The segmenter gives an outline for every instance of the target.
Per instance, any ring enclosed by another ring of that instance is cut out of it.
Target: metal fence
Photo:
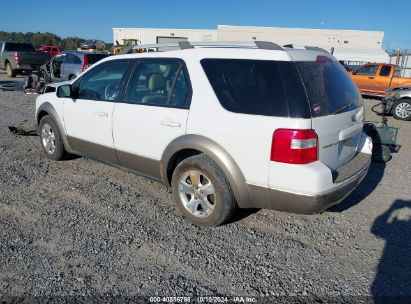
[[[399,55],[390,57],[390,63],[398,65],[401,69],[401,72],[400,76],[403,77],[410,77],[411,79],[411,54],[405,53]]]

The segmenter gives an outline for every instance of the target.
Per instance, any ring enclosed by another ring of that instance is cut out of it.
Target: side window
[[[272,116],[289,116],[289,112],[284,87],[283,80],[277,62],[273,61],[257,60],[229,59],[204,59],[200,62],[215,93],[222,106],[229,111],[237,113]]]
[[[356,70],[356,74],[359,75],[366,75],[375,76],[378,68],[378,65],[368,65],[363,67],[362,67]]]
[[[73,56],[72,59],[72,63],[75,64],[82,64],[82,60],[77,56],[75,55],[71,55]]]
[[[400,67],[396,67],[394,72],[393,77],[401,77],[401,68]]]
[[[74,55],[70,53],[69,53],[65,56],[64,60],[64,64],[69,64],[73,63],[73,57]]]
[[[138,63],[131,77],[125,97],[125,102],[136,104],[142,104],[186,108],[187,108],[189,89],[187,78],[184,71],[182,62],[178,60],[147,60]]]
[[[81,78],[78,88],[78,99],[85,99],[105,101],[112,101],[117,100],[119,93],[121,82],[130,62],[126,61],[115,60],[95,67],[88,72]]]
[[[382,65],[382,67],[379,74],[381,76],[389,76],[391,71],[391,66],[384,65],[383,67]]]

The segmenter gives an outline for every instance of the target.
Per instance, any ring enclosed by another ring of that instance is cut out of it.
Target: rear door
[[[68,76],[69,67],[71,66],[73,59],[73,55],[70,53],[66,53],[60,68],[60,75],[62,80],[68,80],[69,74]]]
[[[163,153],[168,144],[185,133],[191,95],[191,88],[189,84],[187,72],[183,61],[179,59],[154,59],[138,60],[130,79],[123,101],[116,104],[113,117],[113,132],[114,144],[120,165],[159,179],[159,163]]]
[[[296,62],[299,71],[305,86],[312,113],[312,127],[318,135],[319,156],[319,160],[331,168],[335,169],[348,162],[356,155],[362,131],[364,114],[362,104],[362,99],[356,87],[344,69],[337,61],[329,61],[316,62],[312,61],[300,62]]]

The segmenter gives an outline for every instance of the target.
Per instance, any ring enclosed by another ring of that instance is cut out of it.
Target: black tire
[[[47,116],[42,117],[39,124],[39,133],[40,143],[45,154],[49,159],[55,160],[59,161],[64,159],[66,153],[62,139],[61,135],[55,122],[49,115],[45,115]],[[54,140],[52,140],[54,144],[54,151],[47,149],[46,144],[47,138],[45,133],[49,125],[51,132],[54,136]]]
[[[401,99],[394,104],[391,111],[391,112],[395,119],[409,121],[411,120],[411,99]]]
[[[178,208],[182,214],[194,224],[202,226],[217,226],[227,221],[234,213],[237,207],[236,202],[229,183],[221,169],[208,157],[204,153],[186,158],[178,164],[173,173],[172,178],[172,184],[173,196]],[[180,194],[179,186],[180,184],[180,179],[184,178],[185,174],[191,170],[195,170],[207,177],[211,183],[215,191],[213,195],[213,204],[214,208],[208,216],[202,217],[195,215],[186,208]]]
[[[12,67],[10,63],[6,63],[6,72],[9,77],[14,78],[16,77],[17,73],[18,72],[14,69]]]
[[[383,163],[388,162],[391,158],[391,151],[389,147],[385,145],[381,144],[375,144],[374,146],[373,144],[372,157],[372,161],[374,162]]]

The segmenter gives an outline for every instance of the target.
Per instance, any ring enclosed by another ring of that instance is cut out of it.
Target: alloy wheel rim
[[[203,218],[208,217],[212,213],[215,208],[215,190],[213,185],[208,177],[203,173],[197,170],[189,170],[183,173],[179,181],[179,195],[185,209],[191,214],[196,217]]]
[[[396,111],[397,116],[401,117],[402,118],[406,118],[410,116],[411,114],[411,105],[408,103],[405,102],[398,104],[395,111]]]
[[[43,127],[41,133],[42,139],[42,143],[45,150],[48,154],[53,154],[55,151],[55,135],[50,125],[46,123]]]

